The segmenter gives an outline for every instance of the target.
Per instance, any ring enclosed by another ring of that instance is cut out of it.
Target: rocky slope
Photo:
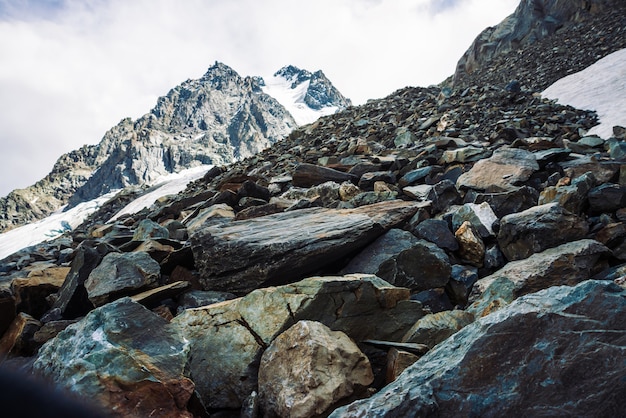
[[[228,167],[215,167],[181,193],[161,200],[150,208],[110,220],[133,196],[118,194],[73,233],[7,257],[0,265],[1,350],[4,364],[49,380],[116,416],[447,416],[569,415],[584,416],[618,416],[624,411],[626,328],[626,128],[615,127],[612,139],[585,136],[596,115],[541,99],[533,84],[519,90],[475,78],[476,84],[455,88],[406,88],[382,99],[326,117],[292,132],[285,140]],[[490,68],[506,81],[531,74],[530,67],[512,67]],[[593,28],[581,21],[577,31],[582,47],[569,53],[590,56],[597,48],[582,41]],[[622,15],[607,15],[601,30],[617,27]]]
[[[626,47],[624,32],[626,26],[625,3],[618,0],[567,1],[561,0],[523,0],[514,13],[498,25],[485,29],[476,39],[458,62],[456,72],[450,81],[460,88],[474,84],[478,81],[484,83],[505,85],[514,78],[523,86],[540,91],[564,76],[582,70],[604,56],[610,53]]]
[[[242,77],[226,65],[217,63],[199,80],[187,80],[160,99],[152,111],[137,120],[125,119],[106,133],[99,144],[82,148],[61,157],[48,176],[29,188],[14,191],[0,201],[0,232],[45,217],[67,203],[71,206],[126,186],[149,184],[161,176],[203,164],[226,164],[252,155],[283,138],[298,125],[287,109],[273,98],[263,92],[259,78]],[[323,107],[334,106],[334,112],[350,104],[320,72],[309,74],[308,80],[316,79],[315,74],[320,74],[316,83],[311,82],[305,99],[312,104],[313,113]]]

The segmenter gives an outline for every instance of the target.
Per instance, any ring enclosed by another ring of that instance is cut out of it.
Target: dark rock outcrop
[[[466,74],[470,74],[479,69],[486,69],[494,58],[512,52],[523,51],[526,47],[553,35],[562,36],[563,29],[605,13],[617,13],[624,3],[617,0],[522,0],[513,14],[508,17],[496,26],[485,29],[474,41],[458,62],[454,77],[455,81],[460,80]]]
[[[544,100],[537,94],[543,83],[585,62],[624,43],[622,3],[614,4],[614,13],[580,11],[581,18],[518,52],[494,56],[489,73],[480,67],[454,87],[404,88],[389,96],[315,121],[258,153],[225,167],[215,167],[176,196],[165,197],[137,213],[115,214],[139,194],[131,191],[116,196],[78,228],[55,240],[16,252],[0,262],[0,305],[7,363],[28,368],[39,345],[49,360],[69,346],[111,348],[114,355],[92,367],[91,350],[82,349],[55,363],[51,379],[63,385],[87,372],[114,385],[104,387],[96,381],[92,393],[112,393],[106,408],[128,416],[135,401],[161,408],[147,393],[155,388],[170,415],[258,416],[264,396],[259,395],[259,365],[264,353],[277,337],[300,320],[316,321],[353,339],[372,366],[373,382],[340,403],[380,392],[337,413],[374,415],[539,415],[620,415],[625,402],[614,394],[623,392],[623,350],[624,294],[612,282],[626,289],[626,234],[624,128],[614,128],[615,137],[607,140],[585,135],[596,120],[595,114]],[[121,387],[128,375],[108,367],[126,362],[121,354],[152,349],[152,340],[172,337],[172,346],[156,345],[149,358],[172,354],[176,361],[166,379],[149,364],[148,379]],[[144,285],[134,286],[134,277],[114,274],[114,268],[96,267],[111,254],[137,254],[150,264],[155,274]],[[128,295],[94,310],[84,280],[105,270],[101,283],[114,285],[102,303]],[[70,270],[60,288],[36,278],[45,271],[65,271]],[[125,332],[114,328],[139,312],[143,319]],[[305,376],[292,374],[281,383],[294,389]],[[330,394],[314,403],[328,405],[338,399]],[[300,345],[316,343],[301,332]],[[197,128],[199,115],[185,114]],[[173,130],[184,127],[175,120],[168,122]],[[71,367],[62,372],[59,365],[67,359]],[[215,85],[225,87],[233,80],[228,77]],[[555,48],[564,58],[553,61]],[[174,101],[187,94],[177,89]],[[396,287],[378,277],[409,287]],[[332,413],[335,403],[321,413]]]

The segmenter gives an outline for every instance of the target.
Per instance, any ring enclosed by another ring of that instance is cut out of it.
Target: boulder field
[[[124,417],[197,417],[546,416],[621,416],[626,409],[626,190],[626,129],[616,126],[610,139],[585,135],[596,122],[596,114],[542,99],[530,81],[513,90],[507,82],[526,75],[503,66],[507,83],[467,76],[452,87],[407,88],[301,127],[271,147],[227,167],[215,167],[181,193],[158,200],[151,208],[113,218],[128,203],[128,195],[114,197],[79,227],[57,239],[19,251],[0,262],[0,360],[4,369],[48,382],[63,391],[31,400],[32,406],[51,397],[85,404],[105,415]],[[554,37],[532,44],[532,48],[552,48]],[[624,19],[605,17],[603,31]],[[584,19],[575,19],[581,38]]]

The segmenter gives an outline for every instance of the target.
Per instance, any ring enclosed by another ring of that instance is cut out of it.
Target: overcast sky
[[[453,73],[457,61],[482,29],[496,24],[515,10],[518,0],[109,0],[0,0],[0,196],[32,184],[46,175],[60,155],[86,144],[97,144],[105,132],[125,117],[137,118],[150,111],[159,97],[186,79],[200,77],[216,60],[225,63],[242,75],[269,75],[285,65],[290,64],[313,71],[321,69],[341,92],[356,104],[364,103],[367,99],[383,97],[404,86],[425,86],[438,83]]]

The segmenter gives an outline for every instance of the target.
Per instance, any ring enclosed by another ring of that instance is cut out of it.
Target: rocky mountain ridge
[[[351,101],[343,96],[332,84],[321,70],[311,73],[307,70],[303,70],[291,65],[281,68],[273,75],[276,77],[282,77],[291,82],[291,88],[294,89],[308,81],[305,95],[302,100],[309,108],[319,110],[325,107],[332,107],[337,106],[343,109],[351,106]]]
[[[149,184],[160,176],[203,164],[225,164],[252,155],[283,138],[298,125],[287,109],[273,98],[263,92],[257,78],[240,76],[231,68],[221,63],[216,63],[199,80],[187,80],[159,99],[152,111],[137,120],[125,119],[106,133],[99,144],[84,147],[61,157],[49,175],[31,187],[14,191],[0,201],[1,214],[0,231],[43,218],[68,203],[70,208],[79,203],[128,186]],[[326,106],[333,103],[337,110],[349,104],[320,72],[322,77],[317,85],[329,87],[319,89],[317,98],[324,101],[319,103],[312,99],[315,106]],[[307,97],[314,97],[312,88]]]
[[[626,344],[626,128],[616,126],[610,139],[585,135],[596,122],[596,114],[542,99],[534,83],[511,89],[510,80],[532,79],[532,67],[503,65],[489,70],[499,75],[465,86],[402,89],[385,98],[340,112],[294,130],[285,140],[227,167],[214,167],[180,194],[170,196],[139,212],[112,219],[134,196],[119,194],[81,226],[57,240],[18,252],[0,262],[1,351],[6,365],[47,379],[81,397],[88,398],[113,416],[457,416],[555,415],[618,416],[626,408],[623,355]],[[583,41],[599,28],[581,21],[577,32],[580,48],[570,50],[573,60],[609,51]],[[608,33],[619,25],[624,15],[607,14],[600,29]],[[538,85],[563,69],[548,71]]]

